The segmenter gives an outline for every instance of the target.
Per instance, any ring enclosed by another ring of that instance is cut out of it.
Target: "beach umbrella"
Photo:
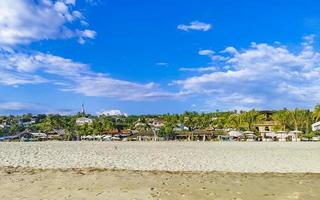
[[[86,139],[91,140],[93,139],[93,136],[89,135],[86,137]]]
[[[276,137],[276,133],[272,132],[269,132],[265,133],[266,138],[267,137],[271,137],[272,138]]]
[[[243,133],[238,131],[231,131],[227,134],[230,136],[235,137],[239,137],[243,135]]]
[[[254,134],[254,132],[252,131],[244,131],[243,134]]]
[[[276,135],[277,138],[279,139],[283,139],[287,138],[288,134],[284,131],[278,131]]]
[[[294,135],[297,142],[298,134],[299,134],[303,133],[301,132],[303,131],[295,130],[294,131],[290,131],[289,134],[290,135]]]

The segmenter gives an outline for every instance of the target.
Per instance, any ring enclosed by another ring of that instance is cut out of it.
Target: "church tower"
[[[85,114],[85,110],[83,102],[82,104],[81,113],[82,117],[83,117],[87,116]]]

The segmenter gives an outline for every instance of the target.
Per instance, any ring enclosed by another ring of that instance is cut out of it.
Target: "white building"
[[[77,125],[90,124],[93,122],[92,119],[85,117],[80,117],[82,118],[78,118],[76,121],[76,123]]]
[[[173,131],[177,132],[182,131],[189,131],[189,128],[187,127],[182,124],[178,124],[177,127],[173,128]]]
[[[85,112],[84,105],[82,105],[81,114],[82,112],[82,117],[81,117],[76,120],[76,124],[79,125],[90,124],[94,121],[91,119],[86,117]]]
[[[140,127],[144,127],[147,125],[144,123],[140,122],[140,118],[135,124],[135,128]]]
[[[149,125],[156,128],[160,128],[164,126],[164,125],[161,121],[155,120],[154,120],[150,122]]]

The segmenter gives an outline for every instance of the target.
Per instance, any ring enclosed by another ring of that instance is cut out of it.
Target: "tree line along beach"
[[[0,141],[32,141],[55,140],[75,141],[84,140],[117,141],[169,141],[173,140],[180,141],[296,141],[320,141],[320,107],[318,104],[313,110],[301,109],[287,110],[289,109],[275,110],[259,110],[219,112],[219,111],[208,113],[186,112],[182,114],[142,115],[130,115],[119,113],[108,115],[103,114],[99,115],[86,114],[84,105],[80,112],[74,115],[40,114],[36,115],[28,114],[17,116],[0,116]]]

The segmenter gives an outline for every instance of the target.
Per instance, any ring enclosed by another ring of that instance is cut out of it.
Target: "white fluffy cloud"
[[[86,38],[94,39],[96,33],[92,30],[81,30],[70,28],[71,24],[79,20],[85,21],[81,13],[74,8],[76,1],[74,0],[41,0],[37,1],[29,0],[0,0],[0,45],[10,45],[27,44],[31,42],[49,39],[67,38],[78,37],[82,44]]]
[[[202,22],[196,21],[194,21],[192,22],[188,25],[182,24],[178,25],[177,28],[184,31],[194,30],[201,31],[207,31],[211,29],[213,25]]]
[[[210,56],[215,54],[215,52],[211,50],[201,50],[197,53],[199,53],[199,55],[205,55]]]
[[[88,66],[84,64],[75,62],[71,60],[49,54],[45,54],[40,52],[29,53],[25,53],[17,52],[13,50],[9,52],[4,50],[0,52],[0,70],[2,69],[8,71],[13,71],[19,73],[25,74],[35,72],[39,70],[49,73],[59,75],[73,75],[78,72],[87,70]]]
[[[0,84],[7,85],[17,86],[25,84],[32,84],[51,83],[57,85],[63,91],[71,92],[81,94],[87,96],[106,97],[115,98],[123,100],[150,100],[162,98],[178,98],[186,94],[183,93],[173,93],[164,91],[156,84],[151,82],[151,83],[142,84],[113,78],[103,73],[97,73],[90,69],[90,66],[86,64],[76,62],[72,60],[49,54],[45,54],[40,52],[26,53],[18,52],[11,49],[0,49]]]
[[[30,109],[30,107],[34,107],[32,106],[34,105],[25,103],[17,102],[2,102],[0,105],[0,110],[10,110],[14,111],[25,110]]]
[[[32,103],[21,102],[15,101],[6,101],[4,102],[0,102],[0,114],[16,114],[35,113],[33,114],[39,113],[56,114],[65,115],[69,115],[77,112],[75,110],[65,109],[57,109],[47,105]]]
[[[156,84],[152,83],[142,84],[131,82],[123,80],[118,80],[102,74],[92,74],[90,75],[86,75],[73,78],[76,84],[70,88],[63,89],[66,91],[70,91],[76,93],[83,94],[87,96],[100,97],[106,97],[117,98],[123,100],[142,100],[166,97],[173,94],[163,92],[158,88]]]
[[[159,66],[168,67],[169,65],[169,63],[163,62],[159,62],[155,64]]]
[[[227,60],[227,58],[220,55],[218,55],[212,50],[206,49],[208,50],[200,50],[198,53],[198,54],[203,56],[207,56],[213,60],[211,61],[223,61]]]
[[[88,70],[88,66],[87,65],[75,62],[69,59],[65,59],[54,55],[41,53],[42,52],[26,53],[16,52],[15,50],[9,49],[0,49],[0,84],[7,85],[14,85],[16,86],[24,84],[36,84],[45,83],[50,81],[47,77],[43,75],[38,75],[45,73],[64,77],[80,75],[80,72]]]
[[[105,111],[100,112],[96,113],[99,115],[114,116],[123,116],[121,115],[126,116],[128,115],[127,113],[123,113],[119,110],[107,110]]]
[[[78,42],[81,44],[84,44],[86,42],[85,38],[94,39],[96,37],[96,33],[95,31],[86,29],[87,30],[77,32],[79,33],[79,38]]]
[[[64,88],[63,91],[73,92],[87,96],[96,97],[104,97],[115,98],[121,100],[133,101],[150,100],[168,99],[181,98],[189,94],[186,92],[181,92],[175,93],[166,91],[160,88],[157,84],[153,83],[148,83],[144,84],[123,80],[115,79],[106,75],[98,73],[88,73],[88,75],[73,77],[74,85],[68,88]]]
[[[85,39],[94,39],[96,36],[96,32],[89,29],[82,30],[69,28],[68,25],[77,21],[81,24],[85,20],[81,12],[75,10],[76,0],[4,0],[0,2],[0,84],[18,87],[19,85],[30,84],[55,84],[60,90],[65,91],[72,92],[88,96],[107,97],[125,100],[137,100],[178,97],[184,94],[178,93],[178,94],[167,92],[161,89],[155,83],[137,83],[113,78],[106,74],[94,72],[89,65],[73,61],[73,60],[49,54],[36,51],[20,51],[19,45],[41,40],[77,37],[80,44],[85,43]]]
[[[41,105],[32,103],[28,103],[15,101],[9,101],[5,102],[0,102],[0,114],[16,114],[35,113],[39,113],[44,112],[48,110],[48,107],[46,106]]]
[[[0,70],[1,75],[0,78],[0,84],[3,85],[7,85],[16,86],[24,84],[38,84],[47,82],[47,80],[37,75],[29,75],[17,73],[11,72],[7,72],[3,70]]]
[[[217,67],[212,66],[210,67],[206,67],[190,68],[184,68],[186,67],[179,68],[180,71],[193,72],[204,72],[217,71]]]
[[[320,53],[313,48],[313,36],[304,37],[300,52],[291,52],[286,46],[252,43],[248,49],[237,50],[233,47],[228,47],[217,56],[221,56],[219,69],[217,72],[207,73],[181,80],[173,82],[178,85],[185,91],[200,94],[205,94],[208,102],[215,102],[214,106],[219,107],[224,106],[230,108],[237,106],[255,108],[308,107],[320,102]],[[200,53],[202,55],[209,55],[213,57],[214,53],[208,51]]]

